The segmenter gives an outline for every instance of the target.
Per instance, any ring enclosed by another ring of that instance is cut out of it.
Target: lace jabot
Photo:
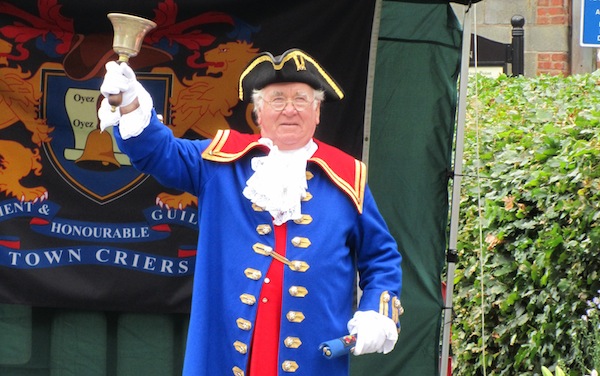
[[[299,149],[288,151],[282,151],[267,138],[261,138],[258,142],[270,148],[270,153],[266,156],[253,158],[251,162],[254,173],[246,182],[247,186],[243,189],[243,195],[253,203],[267,211],[271,214],[276,225],[280,225],[288,221],[301,218],[301,201],[306,195],[307,184],[306,179],[306,167],[307,161],[317,150],[317,144],[311,139],[308,144]]]

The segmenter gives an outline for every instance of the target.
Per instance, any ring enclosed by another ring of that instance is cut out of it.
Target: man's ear
[[[258,126],[261,126],[262,119],[261,114],[262,111],[260,109],[256,111],[253,112],[255,121]]]
[[[316,113],[316,117],[315,122],[316,120],[316,125],[318,126],[320,122],[320,116],[321,102],[319,102],[315,111]]]

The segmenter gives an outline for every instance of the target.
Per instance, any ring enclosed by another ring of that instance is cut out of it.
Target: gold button
[[[244,376],[244,374],[243,370],[242,370],[238,367],[233,367],[232,372],[233,370],[233,375],[236,376]]]
[[[243,330],[248,331],[252,328],[252,325],[250,321],[240,318],[239,317],[236,321],[238,328],[239,328]]]
[[[302,198],[302,201],[306,202],[311,200],[313,197],[314,196],[307,191],[305,196],[306,197]]]
[[[295,260],[294,262],[293,260],[289,266],[291,270],[301,272],[305,272],[309,269],[309,265],[305,262],[303,261],[299,261]]]
[[[390,297],[389,293],[386,292],[386,294],[385,292],[382,298],[384,302],[388,302],[390,301]]]
[[[400,299],[399,299],[396,297],[395,296],[393,300],[394,302],[394,307],[396,308],[399,315],[403,315],[404,313],[404,309],[401,303]]]
[[[298,323],[304,321],[305,317],[303,313],[302,312],[294,311],[290,311],[286,314],[286,318],[287,318],[289,322]]]
[[[308,238],[300,237],[294,237],[291,241],[294,246],[300,248],[306,248],[312,244]]]
[[[297,363],[294,361],[287,360],[282,363],[282,368],[284,372],[296,372],[296,371],[299,367]]]
[[[262,277],[262,273],[258,270],[251,268],[247,268],[244,272],[247,278],[254,280],[258,280]]]
[[[243,294],[240,297],[241,302],[248,305],[254,305],[256,302],[256,297],[250,294]]]
[[[301,217],[301,218],[294,220],[295,223],[301,225],[306,225],[310,224],[313,220],[312,216],[311,216],[307,214],[303,214]]]
[[[307,180],[311,180],[314,176],[314,174],[312,172],[308,171],[306,171],[306,178]]]
[[[303,298],[301,297],[305,297],[308,293],[308,291],[305,287],[301,286],[291,286],[289,290],[288,290],[291,296]]]
[[[238,341],[235,341],[234,344],[234,348],[241,354],[246,354],[247,352],[247,345],[242,342]]]
[[[257,243],[253,245],[253,250],[258,254],[264,255],[266,256],[270,255],[273,251],[273,248],[267,245],[261,243]]]
[[[284,344],[287,348],[291,348],[294,349],[299,348],[302,344],[301,340],[297,337],[290,337],[292,336],[288,337],[284,340]]]
[[[270,225],[268,224],[260,224],[262,225],[258,225],[256,229],[257,233],[261,235],[266,235],[270,233],[271,233],[272,229]]]

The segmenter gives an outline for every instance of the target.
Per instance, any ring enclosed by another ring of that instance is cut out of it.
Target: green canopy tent
[[[447,0],[383,1],[376,2],[376,49],[371,54],[370,83],[372,100],[366,107],[367,126],[364,131],[363,157],[369,164],[369,183],[385,218],[403,253],[404,286],[402,298],[406,312],[402,319],[402,331],[396,350],[388,356],[374,355],[352,358],[352,375],[437,375],[439,370],[441,315],[444,308],[452,305],[441,300],[441,277],[445,267],[448,227],[448,180],[451,175],[457,101],[456,85],[460,71],[462,36],[461,26]],[[106,312],[98,309],[84,311],[65,308],[49,308],[14,305],[0,305],[0,374],[33,376],[174,375],[179,375],[188,317],[180,313],[162,314]]]
[[[378,355],[353,359],[353,375],[362,375],[374,370],[382,375],[445,375],[449,373],[448,366],[452,312],[453,273],[456,261],[456,235],[460,197],[460,176],[462,160],[462,139],[461,108],[456,130],[457,89],[456,84],[459,76],[468,78],[470,42],[463,45],[463,40],[470,41],[470,25],[467,21],[463,30],[448,1],[383,1],[377,49],[370,142],[368,157],[370,173],[369,181],[383,213],[398,242],[404,258],[403,264],[404,280],[402,298],[406,311],[402,320],[402,331],[396,350],[397,355],[392,362]],[[448,181],[453,177],[451,222],[448,224]],[[442,272],[447,269],[445,300],[442,299]],[[469,12],[474,1],[453,1],[465,5],[465,11]],[[460,93],[465,94],[467,79],[462,79]],[[440,332],[444,330],[443,341],[440,345]],[[452,167],[453,150],[456,163]]]

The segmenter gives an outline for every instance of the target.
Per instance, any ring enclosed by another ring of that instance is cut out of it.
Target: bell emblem
[[[115,170],[121,167],[114,154],[112,136],[107,132],[102,132],[98,129],[95,129],[88,134],[83,154],[74,162],[80,167],[91,170],[100,171],[110,171]]]

